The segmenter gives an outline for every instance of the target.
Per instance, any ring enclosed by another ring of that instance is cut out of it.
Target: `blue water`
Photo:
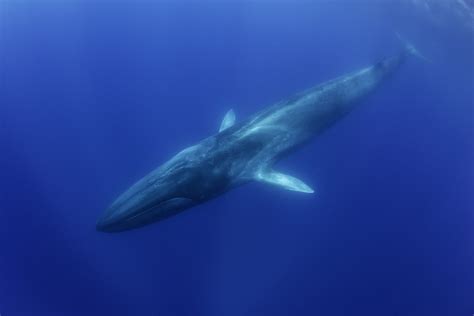
[[[452,12],[438,10],[435,17],[409,1],[167,1],[25,1],[3,0],[0,4],[0,315],[230,315],[469,315],[474,313],[474,52],[473,29]],[[302,179],[317,191],[311,196],[251,183],[170,219],[140,229],[119,234],[96,233],[95,222],[106,207],[131,184],[178,151],[217,131],[224,113],[232,107],[240,120],[272,103],[311,86],[398,53],[402,47],[393,32],[399,31],[433,62],[412,59],[350,115],[299,152],[282,161],[276,168]]]

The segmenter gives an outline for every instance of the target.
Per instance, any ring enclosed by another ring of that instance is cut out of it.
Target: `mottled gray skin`
[[[237,186],[252,180],[266,181],[267,174],[272,174],[271,166],[287,154],[321,133],[351,111],[356,105],[358,100],[372,91],[402,64],[409,52],[407,51],[363,69],[321,84],[296,95],[291,98],[277,103],[251,117],[201,141],[196,145],[183,150],[170,160],[146,176],[119,197],[105,212],[96,225],[98,230],[108,232],[117,232],[139,227],[165,218],[215,197]],[[312,193],[310,188],[293,190]]]

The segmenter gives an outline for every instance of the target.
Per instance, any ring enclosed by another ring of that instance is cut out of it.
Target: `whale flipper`
[[[226,114],[220,126],[219,132],[220,132],[230,127],[235,124],[236,117],[234,112],[233,109],[230,109]]]
[[[295,191],[305,193],[314,193],[314,190],[302,181],[294,177],[277,172],[272,170],[266,171],[260,171],[256,174],[255,179],[259,181],[267,183],[281,187],[287,190]]]

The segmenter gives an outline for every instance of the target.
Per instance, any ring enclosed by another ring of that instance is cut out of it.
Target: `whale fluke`
[[[404,46],[406,52],[411,55],[416,57],[426,62],[427,62],[431,63],[432,61],[419,52],[419,50],[412,44],[406,40],[397,32],[395,32],[396,35],[400,42],[402,42]]]

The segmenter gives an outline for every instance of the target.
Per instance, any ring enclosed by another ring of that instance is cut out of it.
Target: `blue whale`
[[[225,116],[217,133],[182,151],[140,180],[115,200],[99,219],[96,226],[97,230],[105,232],[119,232],[143,226],[166,218],[218,196],[231,189],[253,180],[263,182],[289,190],[306,193],[314,193],[313,189],[301,180],[273,169],[273,165],[280,159],[306,143],[314,137],[320,134],[354,109],[360,99],[370,93],[383,81],[397,70],[410,55],[422,57],[412,45],[406,44],[405,49],[399,54],[362,69],[323,83],[276,103],[245,120],[236,123],[234,111],[230,110]]]

